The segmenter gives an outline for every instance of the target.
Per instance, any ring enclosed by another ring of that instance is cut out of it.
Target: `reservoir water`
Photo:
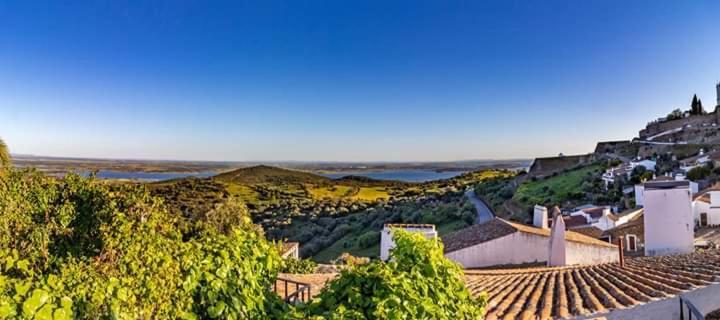
[[[366,177],[381,180],[393,180],[409,182],[422,182],[452,178],[461,174],[465,173],[465,171],[448,171],[438,172],[431,170],[387,170],[383,171],[357,172],[326,173],[321,175],[334,179],[352,175]]]

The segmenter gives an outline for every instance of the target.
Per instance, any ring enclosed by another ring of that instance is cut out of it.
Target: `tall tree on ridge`
[[[705,112],[703,108],[701,99],[698,99],[697,110],[698,113],[696,114],[700,115],[705,114]]]
[[[698,108],[698,99],[696,93],[693,97],[691,104],[690,114],[693,115],[697,114]]]
[[[11,159],[10,155],[9,150],[5,142],[0,137],[0,169],[6,168],[11,166]]]

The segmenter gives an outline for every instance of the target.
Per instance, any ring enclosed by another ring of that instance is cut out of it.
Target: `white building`
[[[656,167],[656,162],[651,160],[645,160],[631,161],[629,165],[630,172],[631,171],[638,166],[642,166],[646,169],[650,171],[655,171]]]
[[[716,226],[720,225],[720,188],[717,187],[706,190],[694,197],[693,204],[693,216],[696,226]]]
[[[684,175],[677,175],[673,178],[674,177],[661,176],[652,181],[673,181],[671,180],[678,181],[689,181],[690,189],[693,195],[697,194],[699,191],[699,187],[698,183],[691,181],[687,180]],[[639,184],[635,186],[635,201],[636,207],[644,207],[644,184]]]
[[[570,230],[578,228],[595,227],[603,231],[615,227],[617,218],[611,211],[610,206],[598,206],[590,205],[590,206],[577,207],[575,211],[563,216],[564,223],[569,231]],[[535,222],[534,225],[539,227]],[[536,206],[536,211],[539,206]]]
[[[689,181],[652,181],[644,183],[644,219],[645,241],[645,255],[650,256],[687,253],[693,252],[694,226],[692,204],[692,198]]]
[[[471,226],[443,237],[446,257],[460,264],[465,268],[477,268],[502,265],[511,265],[533,263],[548,263],[553,252],[550,248],[551,230],[546,228],[540,228],[514,223],[499,218],[495,218],[487,222]],[[566,265],[606,263],[619,261],[618,250],[615,245],[571,231],[566,231],[564,235],[564,261]]]
[[[421,233],[428,239],[437,238],[437,233],[435,229],[435,225],[429,224],[385,224],[381,234],[381,248],[380,257],[383,261],[387,261],[390,256],[390,252],[395,246],[392,236],[393,229],[403,229],[410,232],[416,232]]]

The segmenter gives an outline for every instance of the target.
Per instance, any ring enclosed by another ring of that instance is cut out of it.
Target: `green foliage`
[[[37,172],[10,170],[0,176],[0,318],[73,319],[97,319],[102,318],[125,319],[186,319],[218,317],[232,319],[281,317],[288,310],[269,289],[282,263],[277,251],[252,224],[241,204],[231,202],[221,205],[192,221],[192,233],[182,235],[180,225],[191,223],[168,212],[161,199],[152,196],[143,188],[132,185],[110,186],[74,175],[61,179],[47,177]]]
[[[367,232],[360,236],[358,239],[359,244],[361,248],[368,248],[379,243],[380,239],[380,232],[376,231],[367,231]]]
[[[396,246],[391,253],[391,261],[387,263],[378,261],[344,270],[339,277],[330,283],[311,304],[301,307],[298,311],[303,318],[326,319],[480,319],[484,316],[485,296],[478,299],[473,298],[465,287],[462,280],[463,275],[459,266],[444,257],[442,244],[436,239],[429,240],[420,235],[397,229],[393,234]]]
[[[701,180],[707,177],[711,173],[711,169],[709,167],[705,166],[697,166],[689,171],[687,174],[687,178],[690,180],[694,181]]]
[[[317,263],[315,261],[308,259],[301,259],[289,258],[284,260],[283,266],[281,270],[282,273],[305,274],[314,273],[317,267]]]
[[[4,140],[0,138],[0,169],[5,168],[11,166],[11,159],[8,147]]]

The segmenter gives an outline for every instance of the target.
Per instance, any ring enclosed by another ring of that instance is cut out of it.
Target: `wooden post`
[[[619,241],[618,245],[619,255],[619,263],[621,268],[624,267],[624,238],[625,237],[622,236],[618,237]]]

